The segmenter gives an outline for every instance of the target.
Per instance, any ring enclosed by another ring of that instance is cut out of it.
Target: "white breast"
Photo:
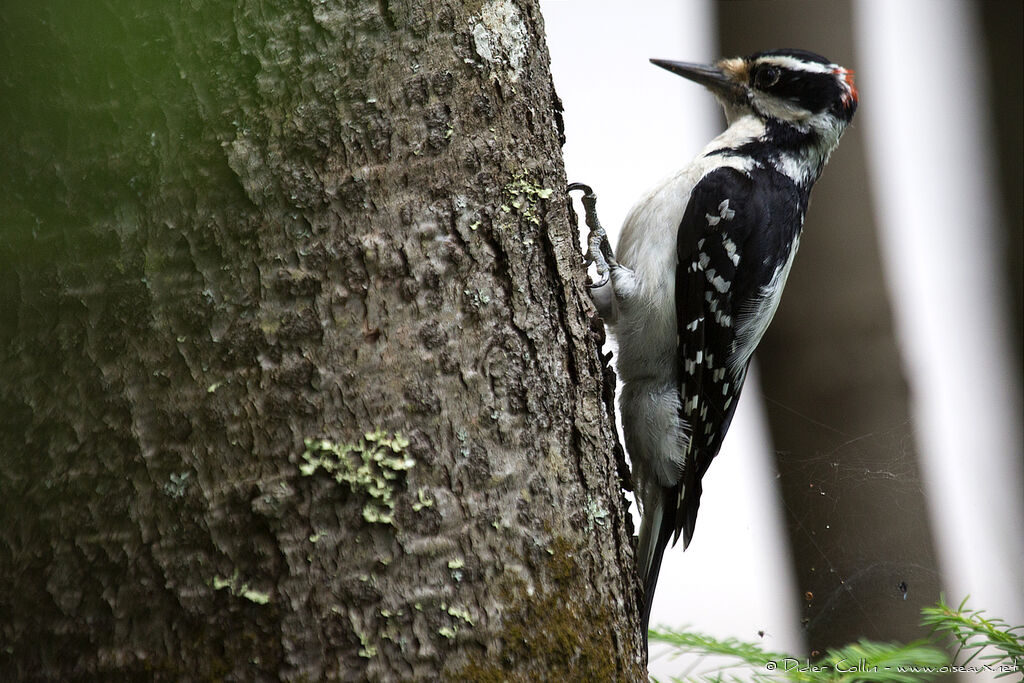
[[[764,133],[764,123],[752,115],[739,119],[713,141],[686,167],[661,181],[638,200],[626,217],[615,253],[619,263],[632,270],[635,281],[627,297],[617,290],[618,317],[612,329],[620,350],[617,368],[624,382],[637,378],[670,378],[674,372],[676,351],[675,278],[678,230],[693,188],[707,173],[723,166],[746,172],[750,170],[751,160],[738,157],[714,155],[715,150],[735,146]]]

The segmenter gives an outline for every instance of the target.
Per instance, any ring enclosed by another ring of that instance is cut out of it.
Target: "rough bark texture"
[[[863,148],[855,120],[813,191],[802,241],[780,308],[757,353],[779,473],[801,602],[802,621],[811,652],[861,639],[912,641],[928,634],[920,625],[920,608],[934,603],[942,589],[922,489],[910,417],[908,388],[903,374],[878,252]],[[719,5],[723,54],[743,54],[775,47],[797,47],[816,51],[848,67],[857,69],[850,32],[850,3],[817,3],[791,0],[769,3],[746,0]],[[861,88],[862,102],[871,97],[870,86]]]
[[[306,680],[331,679],[586,680],[637,679],[643,675],[628,517],[619,489],[609,395],[586,299],[575,231],[566,223],[557,110],[539,12],[532,0],[211,4],[148,11],[121,1],[64,10],[6,3],[0,12],[2,241],[0,255],[0,670],[9,679]]]

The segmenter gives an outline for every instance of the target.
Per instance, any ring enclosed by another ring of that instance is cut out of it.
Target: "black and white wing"
[[[803,204],[796,188],[776,174],[756,170],[750,174],[725,166],[706,175],[693,189],[677,235],[676,303],[681,414],[689,435],[681,483],[676,487],[675,538],[682,534],[685,548],[692,538],[702,489],[700,481],[720,448],[735,411],[751,354],[773,315],[785,277],[778,278],[779,262],[787,263],[802,222]],[[755,261],[743,259],[744,254],[772,255]]]

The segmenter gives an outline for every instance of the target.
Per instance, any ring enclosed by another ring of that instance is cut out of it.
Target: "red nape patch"
[[[859,101],[858,92],[854,80],[854,76],[855,72],[852,70],[839,67],[833,70],[834,74],[841,76],[848,87],[850,95],[855,103]]]

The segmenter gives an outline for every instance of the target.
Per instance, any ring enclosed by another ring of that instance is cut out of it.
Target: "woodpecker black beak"
[[[708,65],[656,59],[650,59],[650,62],[673,73],[705,86],[715,94],[729,100],[742,100],[745,94],[744,86],[738,83],[717,65]]]

